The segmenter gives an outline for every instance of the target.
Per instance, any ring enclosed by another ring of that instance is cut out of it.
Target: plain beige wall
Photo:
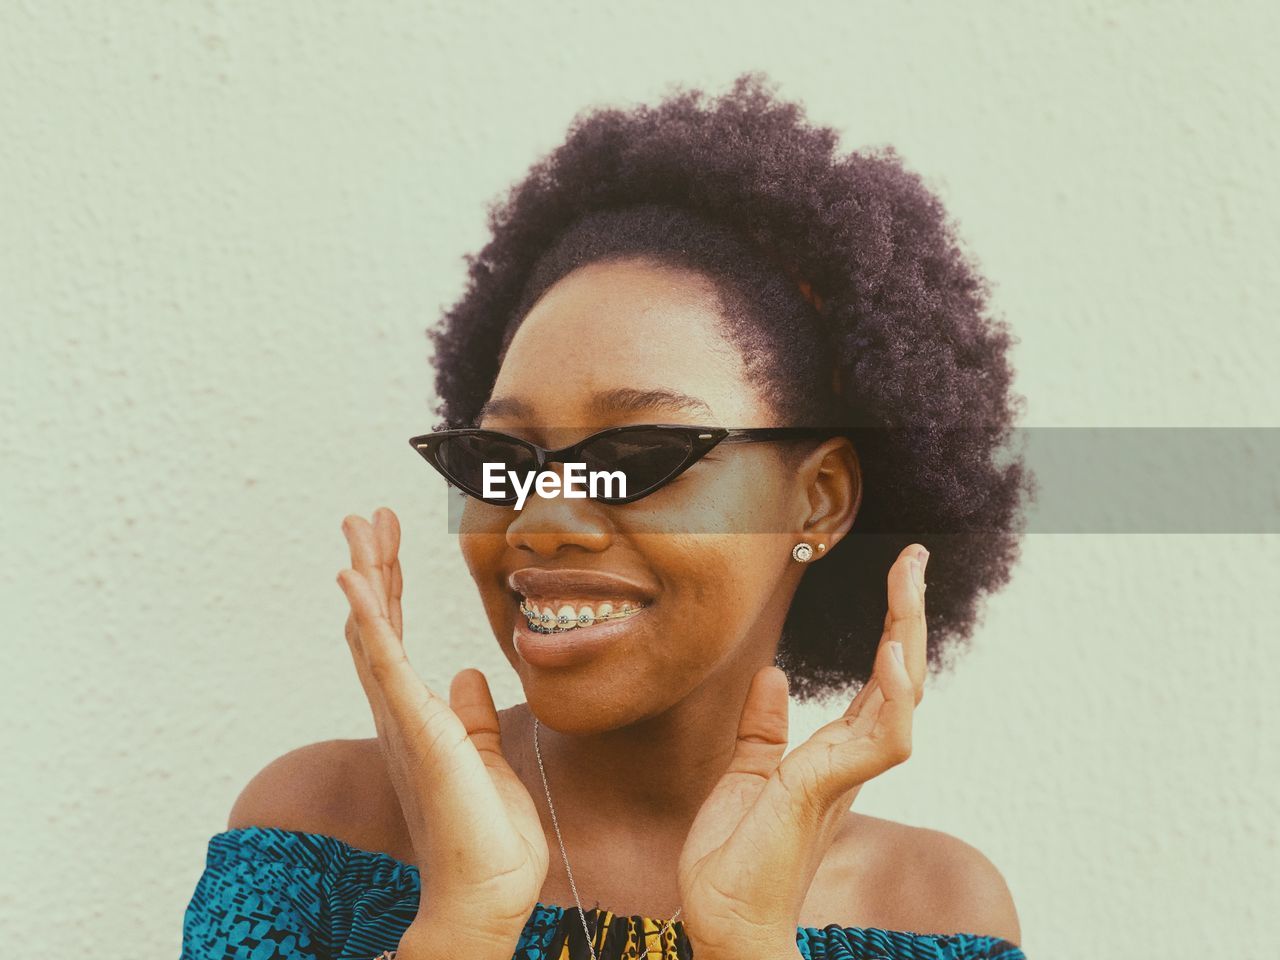
[[[238,789],[269,759],[306,742],[374,733],[341,631],[347,607],[333,577],[347,562],[340,518],[389,504],[402,516],[409,655],[437,690],[467,664],[488,672],[501,706],[520,699],[444,524],[441,484],[405,441],[432,426],[432,382],[423,330],[462,292],[464,254],[483,243],[485,205],[560,140],[573,113],[589,104],[652,101],[674,80],[721,90],[741,69],[762,68],[854,147],[891,142],[943,194],[1021,340],[1014,355],[1031,425],[1274,425],[1280,193],[1275,4],[1074,3],[502,4],[251,2],[0,3],[0,412],[3,416],[4,815],[0,942],[31,955],[176,956],[183,910]],[[857,810],[951,832],[985,851],[1009,880],[1031,958],[1255,956],[1272,931],[1265,903],[1277,904],[1277,537],[1259,536],[1034,535],[957,672],[932,686],[918,713],[915,756],[864,790]],[[832,714],[796,709],[796,743]]]

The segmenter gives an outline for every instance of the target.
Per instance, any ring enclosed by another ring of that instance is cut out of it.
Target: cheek
[[[458,524],[459,533],[465,535],[483,535],[504,534],[512,514],[511,508],[499,507],[479,501],[467,496],[462,506]]]
[[[682,638],[679,655],[686,663],[713,663],[742,642],[768,603],[778,576],[777,565],[769,559],[776,553],[779,536],[704,533],[666,537],[662,557],[653,556],[651,564],[662,571],[668,605],[663,617],[670,629],[669,636]]]

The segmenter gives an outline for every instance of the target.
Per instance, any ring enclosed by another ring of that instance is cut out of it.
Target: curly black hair
[[[656,106],[586,109],[574,117],[565,140],[488,209],[491,238],[478,255],[467,255],[467,291],[431,331],[440,415],[446,428],[472,425],[491,392],[510,338],[532,305],[557,280],[586,263],[635,258],[695,271],[713,283],[727,328],[780,423],[851,426],[863,476],[862,502],[849,535],[805,572],[788,615],[776,656],[798,701],[824,700],[868,679],[887,610],[885,574],[902,548],[917,539],[930,549],[928,605],[929,664],[934,673],[950,667],[980,618],[979,600],[1007,582],[1025,524],[1023,510],[1035,480],[1020,457],[999,457],[1024,400],[1011,392],[1010,331],[989,309],[990,286],[959,244],[943,204],[889,145],[838,156],[836,130],[810,124],[801,105],[780,100],[764,73],[750,70],[717,99],[678,85]]]

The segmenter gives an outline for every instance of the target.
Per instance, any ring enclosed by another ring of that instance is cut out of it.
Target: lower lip
[[[647,616],[650,604],[638,611],[627,617],[587,627],[579,627],[561,633],[543,634],[529,630],[527,619],[523,613],[517,612],[516,624],[513,634],[513,643],[518,654],[532,667],[551,668],[575,665],[587,661],[632,629],[637,620]]]

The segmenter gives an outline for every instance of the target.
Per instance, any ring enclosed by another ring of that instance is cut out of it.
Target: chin
[[[623,727],[637,720],[644,705],[635,690],[627,701],[619,702],[615,695],[600,696],[600,688],[597,684],[576,683],[570,678],[551,680],[523,676],[525,696],[531,712],[544,727],[565,735],[582,736],[602,733]]]

